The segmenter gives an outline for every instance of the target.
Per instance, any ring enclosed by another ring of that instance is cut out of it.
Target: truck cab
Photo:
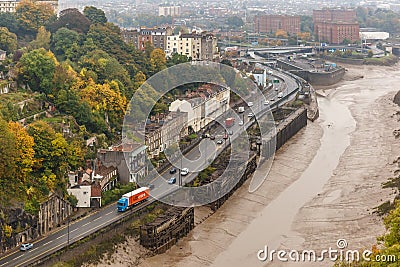
[[[119,199],[117,204],[117,208],[119,212],[124,212],[128,207],[128,199],[123,197]]]

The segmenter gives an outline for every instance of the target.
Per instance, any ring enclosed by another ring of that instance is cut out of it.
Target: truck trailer
[[[149,197],[149,190],[151,190],[147,187],[142,187],[140,188],[135,190],[127,193],[123,195],[122,196],[118,201],[117,206],[117,208],[119,212],[123,212],[135,205],[145,200]]]

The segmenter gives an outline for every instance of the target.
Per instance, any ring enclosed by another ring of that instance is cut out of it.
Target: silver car
[[[25,244],[21,244],[20,250],[22,251],[26,251],[32,248],[33,246],[33,244],[31,243],[23,243]]]

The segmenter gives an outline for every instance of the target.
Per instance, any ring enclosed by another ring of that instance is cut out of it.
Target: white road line
[[[59,239],[63,237],[64,236],[66,235],[64,234],[55,239]]]
[[[44,246],[54,241],[52,240],[50,240],[50,241],[42,245],[43,246]]]
[[[75,229],[70,231],[70,233],[71,233],[78,230],[78,228]]]
[[[107,215],[108,215],[114,212],[115,211],[111,211],[111,212],[104,214]]]

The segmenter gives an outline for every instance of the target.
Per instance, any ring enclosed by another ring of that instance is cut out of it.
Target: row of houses
[[[151,44],[156,48],[162,49],[166,54],[168,58],[174,53],[190,57],[194,60],[212,60],[220,56],[219,55],[216,38],[213,34],[204,32],[202,33],[181,33],[175,36],[171,27],[163,27],[147,28],[143,27],[138,29],[122,30],[121,35],[125,42],[134,44],[137,49],[141,50],[145,50],[147,44]]]
[[[98,150],[96,160],[88,161],[85,170],[80,170],[69,175],[70,188],[68,190],[69,193],[74,195],[78,200],[78,207],[101,207],[101,193],[111,189],[119,182],[124,184],[132,182],[136,182],[148,174],[148,163],[146,160],[146,154],[153,158],[166,149],[174,145],[178,145],[181,139],[189,134],[189,129],[194,132],[198,132],[205,128],[218,117],[228,110],[230,98],[230,90],[216,85],[203,85],[194,92],[190,92],[170,104],[169,111],[167,115],[158,114],[147,120],[145,128],[145,144],[135,143],[126,143]],[[94,147],[96,142],[93,137],[86,142],[88,146]]]

